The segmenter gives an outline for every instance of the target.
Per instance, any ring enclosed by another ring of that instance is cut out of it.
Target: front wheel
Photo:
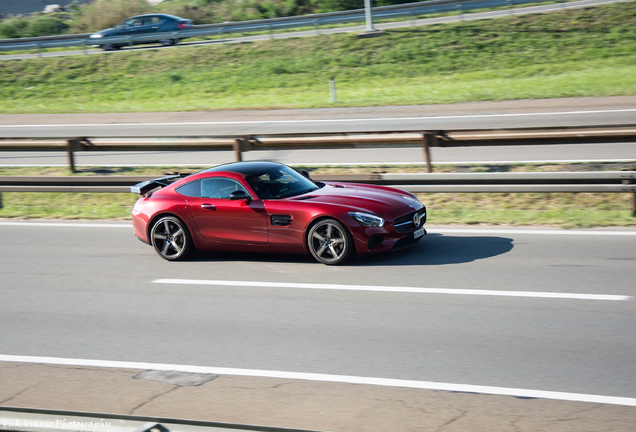
[[[339,221],[332,219],[325,219],[314,225],[309,232],[307,239],[309,251],[316,260],[327,265],[335,265],[340,264],[347,260],[351,254],[353,247],[353,241],[347,229]]]
[[[188,230],[184,223],[177,218],[169,216],[162,218],[155,223],[151,231],[151,240],[156,252],[163,258],[170,261],[176,261],[185,259],[194,252],[194,246]]]

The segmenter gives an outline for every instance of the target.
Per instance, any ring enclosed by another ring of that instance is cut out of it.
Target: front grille
[[[374,234],[369,238],[367,247],[370,249],[377,246],[381,245],[384,240],[384,235],[378,234]]]
[[[401,239],[396,242],[391,250],[391,251],[395,251],[412,245],[418,242],[423,238],[425,238],[423,236],[418,238],[413,238],[413,236],[412,236],[405,238]]]
[[[419,226],[415,227],[413,223],[413,218],[416,212],[412,212],[394,219],[393,224],[396,231],[401,233],[413,231],[420,227],[425,223],[426,219],[426,211],[424,207],[416,211],[420,215],[421,221]]]

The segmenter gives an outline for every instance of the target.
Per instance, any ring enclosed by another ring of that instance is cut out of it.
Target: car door
[[[140,35],[157,32],[158,24],[153,23],[153,18],[157,18],[150,16],[140,17],[135,26],[136,33]]]
[[[241,183],[234,179],[223,177],[210,177],[201,180],[201,198],[197,199],[190,204],[191,213],[195,224],[202,237],[212,241],[233,244],[267,245],[268,239],[268,233],[267,218],[262,200],[230,200],[230,194],[235,191],[244,191],[249,197],[249,193]]]

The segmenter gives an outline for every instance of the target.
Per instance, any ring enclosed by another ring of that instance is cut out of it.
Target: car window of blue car
[[[125,21],[121,24],[119,25],[126,27],[132,26],[137,22],[137,18],[132,18]]]

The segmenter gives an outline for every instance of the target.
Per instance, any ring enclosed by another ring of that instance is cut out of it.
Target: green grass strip
[[[329,94],[329,77],[336,77],[339,106],[352,106],[449,103],[477,100],[489,100],[628,95],[636,94],[636,2],[630,2],[545,14],[514,16],[498,19],[390,30],[382,37],[362,40],[351,34],[327,35],[238,44],[195,46],[169,50],[149,50],[98,55],[45,58],[0,62],[0,113],[128,112],[290,107],[304,108],[333,106]]]

